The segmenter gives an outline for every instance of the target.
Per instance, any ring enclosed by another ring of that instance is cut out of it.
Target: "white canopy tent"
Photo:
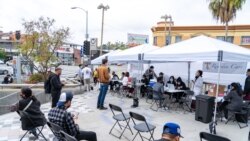
[[[123,51],[121,50],[114,50],[116,51],[112,51],[108,53],[98,57],[98,58],[95,59],[91,61],[91,64],[96,65],[101,64],[102,63],[102,59],[108,58],[109,56],[113,54],[118,54],[116,53]]]
[[[108,57],[109,62],[138,62],[139,60],[143,60],[143,54],[149,52],[155,51],[155,50],[159,49],[159,47],[147,44],[141,44],[143,45],[136,46],[125,50],[118,53],[113,54]]]
[[[169,62],[174,61],[172,62],[177,62],[179,61],[184,62],[205,61],[209,62],[210,61],[218,61],[221,57],[221,61],[232,62],[250,62],[250,50],[227,42],[222,41],[212,38],[201,35],[202,36],[195,37],[178,43],[172,44],[168,46],[152,52],[145,53],[144,58],[144,60],[149,60],[153,62],[165,62],[163,61]]]
[[[218,92],[220,81],[221,66],[221,62],[250,62],[250,50],[233,44],[208,37],[202,35],[202,36],[195,37],[175,44],[173,44],[150,53],[146,53],[144,59],[153,62],[190,62],[195,62],[199,61],[214,62],[219,62],[218,75],[217,86],[216,97],[216,101],[218,97]],[[215,102],[215,111],[212,131],[214,132],[215,128],[216,114],[217,106],[217,102]],[[189,70],[190,72],[190,67]]]

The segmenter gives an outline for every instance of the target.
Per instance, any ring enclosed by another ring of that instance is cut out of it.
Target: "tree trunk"
[[[225,41],[228,42],[227,38],[228,36],[228,22],[226,22],[225,29]]]

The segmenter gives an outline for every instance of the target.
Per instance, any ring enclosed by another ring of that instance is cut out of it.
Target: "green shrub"
[[[29,78],[29,82],[31,83],[35,83],[42,82],[44,81],[43,75],[39,73],[34,73],[36,74],[32,74]]]

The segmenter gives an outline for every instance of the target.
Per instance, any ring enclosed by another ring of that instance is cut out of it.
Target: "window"
[[[153,40],[153,43],[156,47],[157,45],[157,36],[155,36]]]
[[[228,36],[227,38],[227,42],[233,43],[234,39],[234,36]],[[216,36],[216,40],[217,39],[224,41],[225,41],[225,36]]]
[[[175,43],[182,41],[182,36],[175,36]]]
[[[242,36],[241,39],[241,44],[245,45],[249,45],[250,43],[250,36]]]

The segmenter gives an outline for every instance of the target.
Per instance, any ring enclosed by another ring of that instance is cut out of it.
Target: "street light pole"
[[[88,11],[80,7],[73,7],[70,9],[79,9],[85,12],[86,16],[86,32],[85,37],[87,42],[89,36],[88,33]]]
[[[172,19],[171,15],[166,15],[168,14],[161,16],[161,19],[164,19],[165,23],[165,45],[166,45],[170,44],[171,40],[171,29]],[[167,19],[170,19],[169,25],[168,38],[170,40],[168,44],[167,42],[167,28],[166,30],[167,26]]]
[[[108,5],[104,6],[105,5],[101,4],[96,8],[101,9],[102,9],[102,19],[101,32],[101,42],[100,51],[100,55],[102,55],[103,47],[103,37],[104,23],[104,11],[106,11],[110,8],[109,7]]]

